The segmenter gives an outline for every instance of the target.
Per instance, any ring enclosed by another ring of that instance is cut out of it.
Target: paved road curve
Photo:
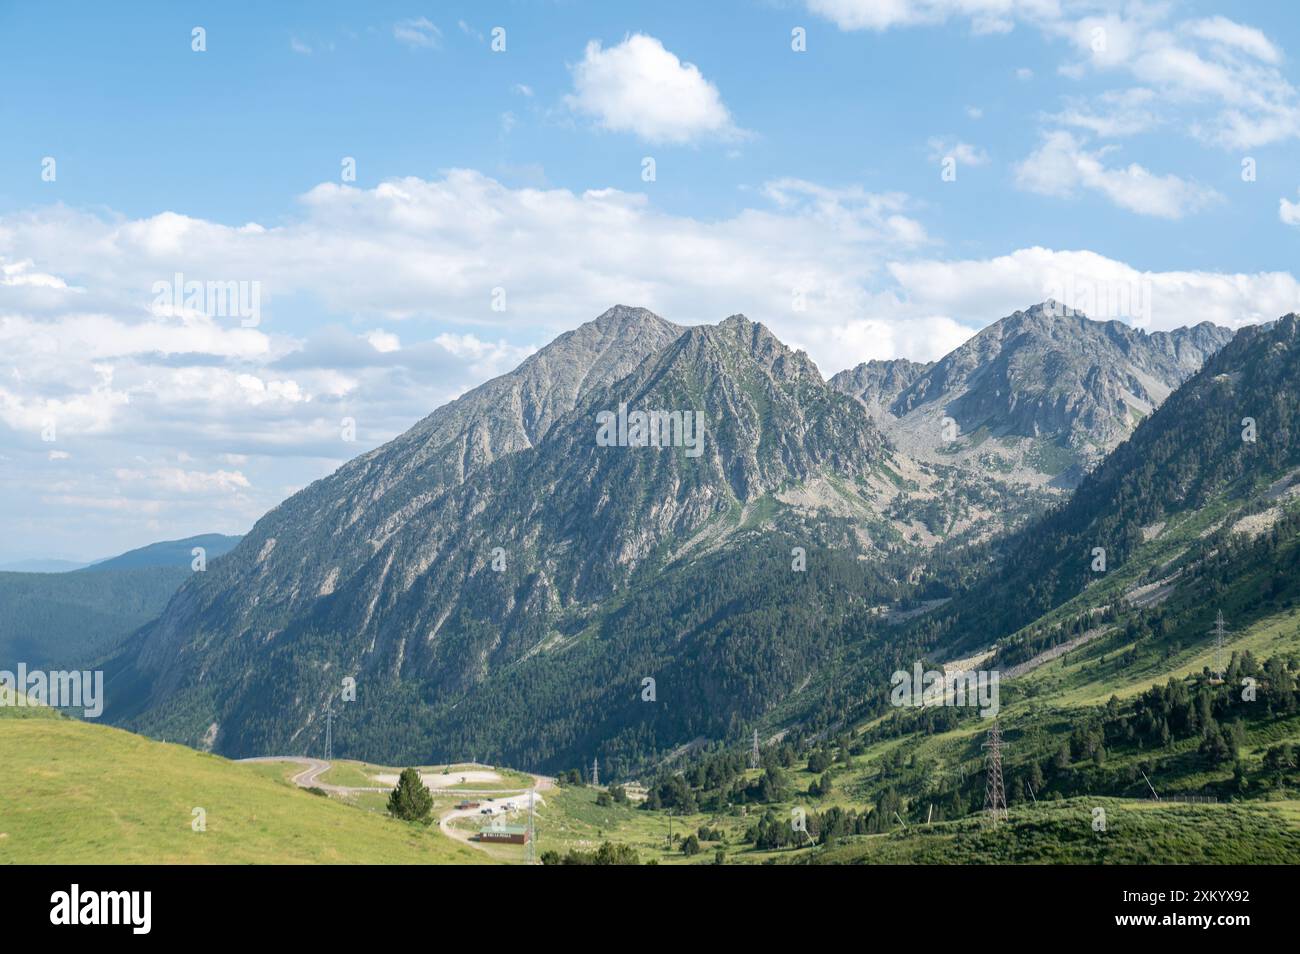
[[[478,799],[480,806],[470,809],[451,809],[438,818],[440,830],[449,837],[481,849],[481,844],[471,839],[472,832],[452,827],[450,823],[455,819],[482,814],[481,808],[492,807],[497,810],[507,802],[513,802],[522,812],[528,809],[528,789],[505,791],[498,789],[485,790],[449,789],[443,790],[439,794],[453,794],[461,796],[491,796]],[[365,792],[390,792],[392,786],[359,787],[334,785],[320,781],[320,777],[332,767],[332,762],[309,757],[269,756],[243,759],[238,761],[249,763],[290,763],[304,766],[303,770],[292,776],[292,782],[303,788],[317,788],[332,794],[344,795]],[[554,778],[529,773],[533,779],[536,793],[554,787]],[[539,793],[536,797],[536,806],[544,805],[544,799]]]

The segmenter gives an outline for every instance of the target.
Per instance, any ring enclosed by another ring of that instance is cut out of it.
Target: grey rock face
[[[887,435],[916,458],[958,460],[1030,481],[1064,474],[1068,485],[1130,434],[1135,426],[1232,337],[1232,331],[1209,324],[1150,334],[1118,321],[1096,322],[1049,301],[998,320],[932,366],[899,368],[864,365],[835,377],[834,383],[869,405],[888,409],[878,418]],[[912,380],[894,392],[908,375]]]
[[[805,354],[788,349],[764,327],[737,314],[716,325],[681,329],[641,310],[617,308],[548,346],[521,366],[428,417],[402,436],[305,489],[262,519],[234,552],[186,584],[141,641],[135,666],[148,688],[144,723],[174,708],[197,713],[185,731],[218,723],[218,751],[252,752],[276,740],[288,746],[319,717],[333,674],[353,674],[377,695],[410,687],[436,698],[469,691],[492,672],[519,664],[624,586],[639,569],[665,561],[670,548],[776,490],[827,472],[852,481],[870,475],[884,453],[880,433],[856,403],[829,386]],[[698,456],[684,447],[602,446],[597,439],[599,414],[623,409],[680,413],[703,427]],[[273,715],[266,697],[289,697]]]

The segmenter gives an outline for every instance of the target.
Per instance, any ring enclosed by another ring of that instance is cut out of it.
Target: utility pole
[[[759,738],[758,730],[755,728],[753,732],[752,748],[750,755],[750,768],[755,769],[759,768],[761,761],[760,755]]]
[[[332,709],[327,707],[327,725],[325,743],[325,760],[328,761],[332,759]]]
[[[1148,777],[1147,777],[1145,772],[1140,770],[1143,777],[1152,793],[1155,800],[1159,801],[1160,797],[1154,788]]]
[[[598,759],[594,757],[593,759],[592,768],[591,783],[593,787],[599,787]]]
[[[1003,784],[1001,747],[1002,739],[999,723],[995,720],[988,734],[988,739],[982,746],[988,750],[985,809],[994,825],[1000,820],[1006,820],[1008,816],[1006,800]]]
[[[536,856],[535,851],[535,786],[529,792],[529,813],[527,843],[526,860],[527,864],[531,865],[535,863]]]

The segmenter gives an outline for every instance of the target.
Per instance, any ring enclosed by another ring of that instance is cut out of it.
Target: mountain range
[[[832,385],[858,398],[893,442],[917,458],[964,462],[1021,481],[1070,488],[1233,336],[1231,331],[1206,322],[1168,332],[1148,333],[1119,321],[1096,322],[1051,300],[996,321],[936,363],[924,365],[906,361],[869,362],[833,376]]]
[[[557,339],[511,371],[439,409],[409,431],[295,495],[265,516],[231,553],[185,583],[158,617],[121,644],[109,664],[109,716],[124,725],[237,755],[305,751],[320,744],[326,708],[335,709],[334,745],[392,761],[472,756],[543,768],[568,765],[595,752],[623,769],[701,740],[730,738],[778,712],[815,722],[838,691],[834,674],[904,656],[922,631],[907,620],[944,618],[967,590],[1107,452],[1123,442],[1232,335],[1209,324],[1150,335],[1116,322],[1098,323],[1049,302],[997,321],[938,363],[874,362],[825,380],[811,361],[744,316],[684,329],[642,309],[619,306]],[[635,446],[636,440],[601,441],[598,421],[654,411],[700,423],[699,446]],[[336,702],[344,677],[357,680],[357,703]]]

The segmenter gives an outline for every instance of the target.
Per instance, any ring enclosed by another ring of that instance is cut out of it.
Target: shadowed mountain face
[[[1011,478],[1037,483],[1054,477],[1058,486],[1072,486],[1087,469],[1132,433],[1132,429],[1233,336],[1231,331],[1209,324],[1149,334],[1118,321],[1096,322],[1049,301],[997,321],[932,366],[862,365],[833,379],[833,384],[881,411],[875,416],[886,434],[908,453],[923,459],[947,459],[1005,472]]]
[[[856,403],[828,386],[812,362],[742,316],[684,331],[646,312],[619,308],[557,341],[515,371],[472,392],[389,443],[294,496],[258,523],[235,551],[186,585],[159,619],[128,647],[118,685],[129,702],[111,715],[234,754],[297,750],[319,734],[325,704],[349,675],[367,692],[368,712],[404,722],[390,737],[390,751],[410,758],[446,749],[438,730],[403,708],[413,692],[426,708],[463,700],[467,709],[495,675],[563,649],[610,600],[629,588],[655,584],[655,571],[673,561],[690,563],[690,550],[715,529],[723,540],[751,504],[784,488],[827,477],[852,483],[871,476],[885,455],[880,433]],[[661,411],[691,425],[690,433],[665,432],[667,446],[638,446],[634,435],[613,442],[597,440],[602,416]],[[568,711],[565,720],[597,717]]]

